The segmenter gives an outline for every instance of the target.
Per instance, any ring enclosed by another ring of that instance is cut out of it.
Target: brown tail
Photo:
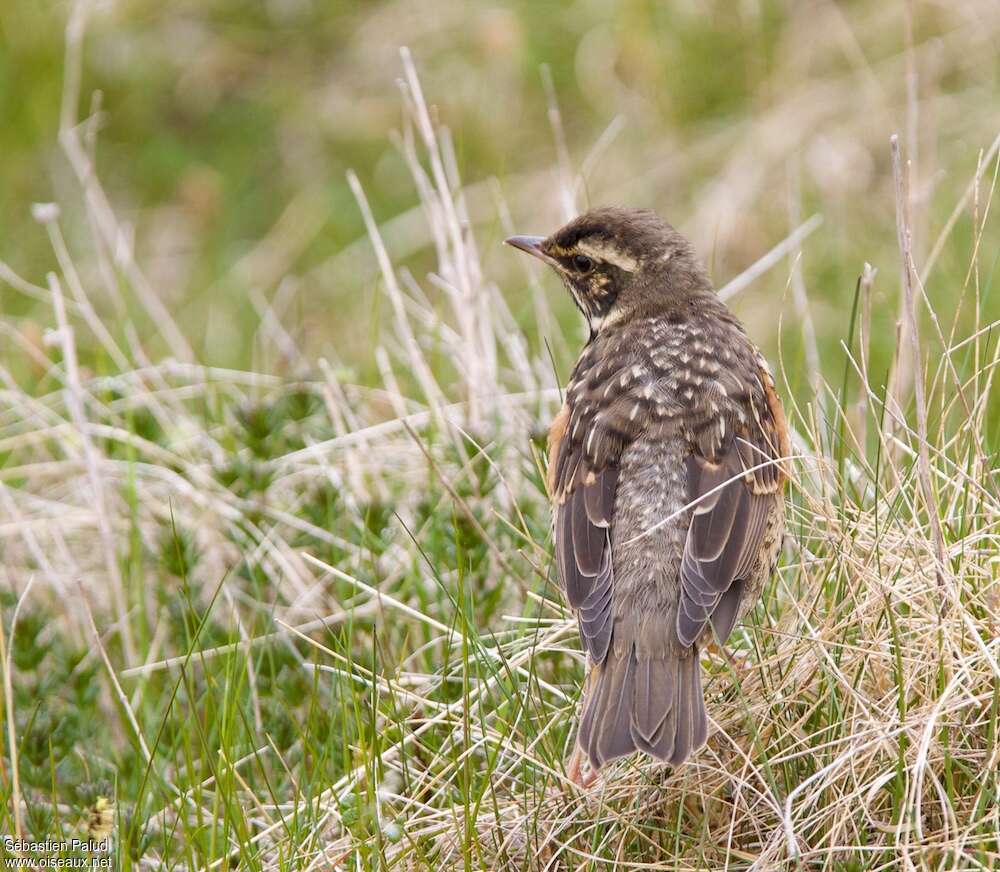
[[[615,758],[640,751],[676,766],[704,744],[707,738],[707,716],[703,699],[697,646],[692,646],[689,655],[681,658],[670,656],[656,659],[636,657],[634,645],[618,651],[613,643],[603,663],[594,667],[588,683],[592,689],[586,697],[577,740],[595,769]]]

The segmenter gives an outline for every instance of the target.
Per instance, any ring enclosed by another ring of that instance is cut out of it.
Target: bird
[[[714,641],[721,649],[737,623],[750,611],[776,567],[784,531],[784,503],[790,447],[786,417],[766,360],[719,296],[688,240],[651,210],[611,206],[588,210],[548,236],[512,236],[504,242],[548,264],[561,279],[585,319],[590,334],[571,373],[562,405],[549,430],[546,486],[552,502],[556,565],[563,594],[575,616],[588,663],[576,742],[566,768],[572,782],[587,787],[609,761],[638,752],[678,767],[707,742],[708,723],[701,678],[700,652]],[[581,775],[584,755],[589,763],[589,777]]]

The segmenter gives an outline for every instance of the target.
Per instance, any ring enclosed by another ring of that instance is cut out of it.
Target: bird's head
[[[611,325],[638,316],[663,310],[697,292],[711,290],[709,279],[685,238],[651,211],[620,207],[601,207],[582,214],[549,236],[513,236],[504,241],[546,262],[559,274],[594,334]]]

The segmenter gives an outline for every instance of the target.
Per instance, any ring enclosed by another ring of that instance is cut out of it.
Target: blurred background
[[[809,785],[795,809],[814,854],[793,867],[891,868],[912,820],[934,831],[932,865],[957,869],[965,845],[983,845],[979,869],[994,862],[996,704],[973,725],[972,702],[996,699],[995,663],[981,656],[995,636],[1000,4],[996,0],[0,0],[0,649],[11,651],[13,678],[0,694],[16,733],[0,752],[0,832],[19,832],[18,771],[27,831],[40,838],[87,820],[119,797],[121,853],[144,865],[262,869],[256,844],[285,858],[336,844],[329,862],[373,869],[380,851],[407,852],[414,832],[428,868],[449,868],[448,852],[480,826],[486,843],[497,829],[492,798],[534,833],[676,867],[730,863],[729,845],[762,869],[786,854],[781,806],[756,799]],[[573,805],[580,830],[564,834],[565,796],[544,779],[558,771],[569,743],[582,668],[552,578],[540,434],[551,419],[585,333],[579,315],[554,276],[501,244],[509,233],[548,233],[589,204],[650,206],[694,240],[718,286],[770,360],[805,457],[791,503],[788,556],[754,622],[763,632],[755,708],[744,708],[744,685],[717,710],[720,732],[739,738],[764,780],[744,795],[746,816],[695,818],[684,845],[657,821],[679,821],[690,799],[731,802],[730,772],[751,759],[736,743],[709,768],[665,787],[637,769],[646,793],[627,794],[629,813],[592,829],[588,799]],[[898,134],[911,183],[901,197],[912,231],[936,496],[917,496],[909,342],[899,342],[901,257],[889,136]],[[969,609],[954,608],[943,636],[932,529],[949,549]],[[317,815],[290,831],[260,827],[306,799]],[[489,766],[467,753],[469,723],[488,723]],[[512,676],[487,692],[498,675],[493,646],[546,687]],[[803,603],[822,620],[837,666],[799,620]],[[416,708],[344,663],[426,696]],[[844,862],[827,844],[858,841],[858,864]],[[917,738],[947,718],[957,741]],[[952,650],[954,677],[926,666]],[[919,508],[940,502],[943,534]],[[502,868],[466,850],[466,868]],[[841,741],[862,749],[840,771]]]
[[[364,382],[377,376],[371,350],[383,329],[377,266],[344,173],[356,170],[393,257],[420,275],[432,267],[430,241],[413,182],[391,134],[402,124],[400,45],[409,45],[435,120],[450,128],[486,275],[500,283],[517,321],[530,327],[534,311],[522,264],[500,245],[504,207],[519,232],[548,233],[578,207],[614,202],[652,207],[693,238],[719,285],[733,278],[815,213],[823,226],[804,241],[798,273],[784,262],[742,293],[733,305],[770,355],[778,349],[778,312],[783,312],[782,348],[792,389],[796,389],[804,309],[791,303],[795,283],[808,299],[824,369],[837,371],[857,278],[866,259],[879,269],[874,310],[873,371],[887,368],[899,282],[888,136],[897,131],[912,162],[911,204],[919,269],[1000,127],[1000,5],[990,0],[935,2],[619,2],[315,2],[311,0],[126,0],[92,3],[84,46],[80,117],[96,116],[96,167],[119,218],[133,231],[137,260],[203,363],[240,367],[269,365],[252,359],[262,300],[270,301],[307,359],[330,356]],[[59,200],[70,247],[86,266],[90,230],[57,139],[68,3],[8,0],[0,12],[0,114],[0,259],[40,286],[55,262],[45,228],[30,220],[31,203]],[[934,269],[948,279],[927,284],[932,301],[962,295],[973,239],[971,199]],[[49,305],[0,282],[0,306],[32,337],[49,317]],[[543,283],[572,349],[580,329],[568,298],[547,277]],[[130,313],[153,354],[167,352],[141,310]]]

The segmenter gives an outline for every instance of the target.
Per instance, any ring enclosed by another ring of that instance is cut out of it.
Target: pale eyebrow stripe
[[[602,260],[616,266],[625,271],[634,272],[638,265],[637,260],[619,251],[581,240],[576,247],[579,252],[587,255],[597,260]]]

